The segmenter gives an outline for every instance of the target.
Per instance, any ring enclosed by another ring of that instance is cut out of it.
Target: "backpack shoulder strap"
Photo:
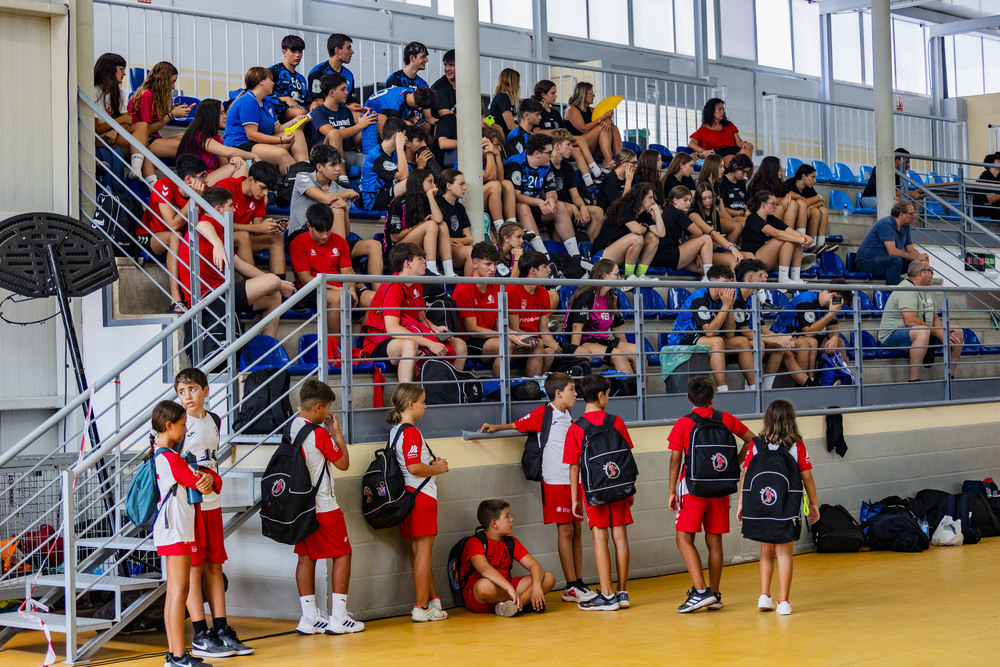
[[[554,411],[550,403],[546,403],[543,413],[543,417],[541,430],[539,434],[539,444],[540,448],[544,448],[547,442],[552,423],[554,419]]]
[[[212,419],[215,424],[217,429],[221,432],[221,417],[217,414],[213,412],[209,411],[207,413]]]
[[[310,422],[301,427],[292,443],[292,448],[300,451],[305,461],[305,454],[302,447],[306,438],[317,430],[321,428],[321,425]],[[328,473],[329,461],[324,460],[324,465],[313,489],[318,489],[323,480],[324,476]]]
[[[509,535],[503,537],[503,541],[507,549],[511,564],[512,566],[515,562],[514,555],[515,549],[514,538]]]

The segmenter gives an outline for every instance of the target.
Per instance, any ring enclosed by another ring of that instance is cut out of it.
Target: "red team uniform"
[[[414,492],[424,481],[428,480],[416,497],[413,510],[399,526],[399,531],[404,539],[436,535],[438,531],[437,522],[437,498],[435,477],[418,477],[409,472],[406,466],[410,464],[422,463],[429,466],[432,462],[432,456],[423,437],[418,428],[411,426],[406,429],[395,449],[398,462],[402,472],[407,489]],[[397,431],[405,426],[400,424],[392,427],[389,434],[390,443],[395,439]]]
[[[469,576],[462,590],[463,600],[467,609],[475,613],[491,613],[494,609],[495,604],[479,602],[474,596],[473,589],[476,582],[483,578],[471,563],[471,558],[478,555],[484,555],[491,566],[516,589],[524,576],[519,576],[512,579],[509,574],[514,561],[519,561],[530,554],[517,538],[510,537],[514,546],[512,555],[508,550],[505,538],[501,538],[500,542],[493,542],[489,537],[484,535],[487,547],[485,551],[482,542],[477,538],[467,540],[461,557],[462,569],[460,573],[462,577]]]
[[[423,294],[422,285],[417,284],[407,285],[399,283],[382,283],[377,291],[368,311],[362,332],[375,335],[365,335],[362,351],[362,357],[386,357],[384,345],[380,354],[374,354],[381,343],[388,341],[392,337],[387,334],[384,319],[386,315],[399,318],[401,324],[408,328],[413,325],[422,326],[417,319],[417,313],[426,309]]]
[[[499,285],[487,285],[485,291],[480,291],[479,286],[471,284],[461,284],[456,286],[452,296],[457,305],[460,320],[474,317],[478,326],[496,332],[499,313],[499,294],[501,289]],[[484,334],[475,334],[479,337]]]
[[[289,245],[289,253],[294,274],[307,271],[314,277],[319,274],[342,274],[344,269],[352,269],[349,245],[343,237],[331,233],[326,243],[322,245],[317,244],[311,237],[309,233],[305,232],[297,235]],[[330,285],[341,287],[342,283],[335,283],[331,282]]]
[[[189,504],[186,489],[181,487],[194,488],[199,478],[187,462],[175,451],[167,451],[156,456],[154,464],[159,495],[158,512],[153,528],[153,540],[159,556],[190,555],[194,559],[198,551],[195,528],[195,519],[196,505]],[[221,478],[213,471],[206,471],[213,476],[213,490],[217,493],[221,488]],[[176,483],[177,487],[175,493],[170,492]]]
[[[203,494],[203,502],[195,507],[195,538],[199,551],[192,554],[192,566],[197,566],[206,562],[214,564],[224,564],[228,558],[224,545],[224,541],[221,498],[218,492]],[[217,452],[220,440],[215,418],[208,412],[200,419],[187,415],[187,431],[181,450],[181,455],[192,454],[196,457],[199,468],[217,471]]]
[[[199,248],[199,281],[201,285],[200,297],[203,297],[224,283],[225,278],[221,271],[212,263],[213,247],[203,234],[198,234]],[[188,264],[188,259],[190,255],[190,229],[185,235],[180,246],[178,268],[178,279],[181,287],[182,297],[186,305],[190,306],[191,300],[191,274]],[[207,221],[212,225],[221,240],[225,241],[225,230],[223,225],[212,217],[205,214],[198,222]]]
[[[336,558],[352,553],[351,545],[349,541],[343,513],[338,504],[334,492],[333,476],[329,469],[329,463],[335,463],[343,457],[344,453],[333,440],[325,427],[316,428],[303,442],[302,449],[310,474],[312,484],[317,484],[323,475],[316,494],[316,517],[319,523],[319,529],[294,546],[294,554],[316,560]],[[301,417],[295,417],[290,428],[290,437],[294,440],[300,429],[311,423]],[[322,474],[325,466],[327,474]]]
[[[189,202],[188,198],[184,196],[177,184],[169,178],[165,177],[156,181],[151,191],[148,208],[144,210],[142,224],[137,227],[136,234],[140,235],[151,234],[170,230],[158,213],[160,203],[171,205],[178,212]],[[178,233],[183,233],[186,229],[186,224],[182,228],[178,229]]]
[[[629,525],[633,522],[630,509],[635,496],[605,505],[592,506],[587,503],[581,482],[579,492],[585,508],[590,528],[609,528],[615,526]],[[579,464],[581,459],[583,439],[585,434],[584,429],[576,422],[568,428],[563,463],[568,464]],[[598,410],[585,413],[580,417],[596,426],[602,424],[607,412]],[[616,416],[612,426],[622,434],[631,449],[633,444],[624,422],[620,417]]]
[[[517,313],[519,320],[519,329],[523,332],[539,333],[539,323],[542,316],[549,314],[551,310],[550,305],[549,294],[547,290],[536,286],[534,292],[528,292],[522,284],[506,285],[509,311]]]
[[[264,217],[266,204],[265,199],[251,199],[243,194],[242,184],[246,177],[231,177],[219,181],[216,186],[224,188],[232,194],[234,210],[233,218],[234,224],[252,224],[255,218]]]
[[[541,432],[546,407],[552,408],[552,417],[547,442],[543,443],[542,458],[542,485],[543,519],[544,523],[568,524],[582,521],[572,515],[569,468],[569,463],[564,462],[567,433],[573,422],[570,411],[562,412],[550,403],[546,406],[540,406],[514,423],[519,432]],[[574,461],[580,461],[578,456]]]

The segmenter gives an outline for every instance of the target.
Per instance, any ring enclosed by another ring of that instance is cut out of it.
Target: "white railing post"
[[[73,484],[76,478],[71,469],[61,471],[63,487],[62,491],[63,531],[64,601],[64,609],[66,628],[65,636],[66,650],[66,663],[73,664],[76,660],[78,647],[77,642],[77,615],[75,533],[75,509]]]

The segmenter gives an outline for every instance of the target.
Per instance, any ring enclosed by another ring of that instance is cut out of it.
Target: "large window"
[[[746,28],[754,24],[754,7],[753,0],[720,0],[720,31],[723,37],[721,46],[722,56],[754,61],[756,58],[756,31],[751,32]],[[737,34],[741,38],[734,38]]]
[[[789,0],[756,0],[757,56],[757,62],[763,66],[792,70],[792,43],[790,8]]]
[[[864,82],[862,76],[861,35],[859,20],[857,13],[847,13],[831,15],[831,27],[833,47],[833,75],[835,79],[848,82],[860,84]]]
[[[821,76],[820,31],[819,6],[807,0],[793,0],[792,7],[793,43],[794,67],[795,71],[802,74],[813,76]]]
[[[588,13],[590,38],[599,41],[620,44],[629,44],[628,23],[628,9],[627,0],[601,0],[590,3]]]
[[[633,36],[635,46],[642,48],[670,52],[674,52],[674,30],[673,7],[671,2],[662,0],[633,0]]]
[[[897,90],[923,94],[927,94],[927,71],[923,45],[926,44],[926,36],[923,28],[920,24],[905,20],[893,18],[893,47],[894,69],[894,83]]]
[[[953,50],[951,62],[955,85],[953,89],[958,96],[980,95],[985,91],[982,38],[974,35],[956,35],[953,39]]]

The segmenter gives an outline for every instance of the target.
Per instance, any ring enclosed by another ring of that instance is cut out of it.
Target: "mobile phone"
[[[832,296],[831,303],[834,305],[840,305],[843,301],[843,297],[839,294],[835,294]]]

